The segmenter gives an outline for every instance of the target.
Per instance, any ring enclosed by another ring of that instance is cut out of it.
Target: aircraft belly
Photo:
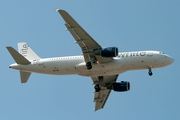
[[[52,61],[54,60],[50,61],[44,60],[42,63],[42,60],[40,65],[40,63],[36,64],[32,63],[32,64],[24,66],[22,66],[22,70],[25,71],[38,73],[45,74],[60,75],[66,75],[77,74],[80,72],[75,69],[75,64],[77,63],[68,62],[65,60],[57,61],[59,60],[55,61]]]
[[[100,64],[94,63],[92,63],[92,69],[88,70],[86,66],[86,63],[84,62],[76,65],[76,69],[80,72],[79,75],[86,76],[100,76],[111,75],[118,74],[122,73],[122,70],[120,70],[121,67],[124,63],[125,62],[121,59],[114,59],[112,62]]]
[[[148,69],[148,66],[153,66],[153,68],[158,68],[162,66],[160,61],[160,58],[156,56],[143,56],[141,57],[135,57],[129,58],[131,57],[127,58],[124,58],[125,63],[124,64],[121,68],[122,69],[127,70],[125,71],[134,70],[139,70]]]
[[[45,71],[47,71],[47,73],[57,75],[65,75],[78,74],[78,72],[75,68],[75,64],[74,64],[70,61],[66,60],[62,60],[62,61],[53,62],[49,64],[47,64],[47,67]]]

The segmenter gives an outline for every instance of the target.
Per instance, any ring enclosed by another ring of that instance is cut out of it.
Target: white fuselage
[[[174,59],[167,55],[161,52],[155,51],[140,51],[138,52],[127,52],[119,53],[118,56],[113,58],[114,60],[110,62],[106,63],[92,63],[92,69],[90,70],[87,69],[85,61],[83,56],[76,56],[62,57],[50,58],[34,60],[30,60],[31,63],[27,65],[14,64],[10,65],[10,69],[11,68],[23,71],[39,73],[45,74],[60,75],[71,75],[76,74],[84,76],[102,76],[119,74],[127,71],[134,70],[141,70],[146,69],[150,66],[153,68],[159,68],[167,66],[173,63]]]

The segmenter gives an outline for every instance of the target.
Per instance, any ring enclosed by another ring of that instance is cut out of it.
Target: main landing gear
[[[97,61],[95,58],[94,60],[87,62],[86,65],[88,70],[92,69],[92,65],[91,62],[94,63],[98,62]]]
[[[95,91],[98,92],[100,91],[99,83],[98,85],[97,83],[94,87]]]
[[[151,76],[153,75],[152,70],[152,66],[150,66],[148,67],[149,71],[148,73],[150,77]]]
[[[103,80],[103,76],[99,76],[98,79],[99,80],[98,84],[95,85],[94,88],[96,92],[99,92],[101,90],[99,85],[101,84]]]
[[[87,62],[86,65],[88,70],[92,69],[92,67],[91,62]]]

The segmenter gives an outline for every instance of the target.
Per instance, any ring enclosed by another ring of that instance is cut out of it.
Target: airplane
[[[13,48],[9,46],[5,48],[7,48],[11,55],[14,59],[16,63],[10,65],[9,68],[15,69],[20,71],[21,83],[26,83],[28,80],[32,72],[37,73],[55,75],[72,75],[76,74],[82,76],[86,76],[91,77],[95,89],[94,93],[95,111],[104,108],[106,102],[112,90],[119,92],[130,91],[130,83],[127,81],[116,82],[117,78],[118,78],[119,74],[129,71],[136,70],[148,70],[149,77],[153,75],[152,70],[156,68],[161,68],[170,65],[174,62],[174,59],[168,55],[162,52],[158,51],[146,51],[124,52],[118,53],[118,47],[101,47],[82,27],[64,10],[56,9],[62,17],[66,23],[65,25],[67,29],[71,34],[74,38],[76,43],[81,47],[82,51],[82,55],[76,56],[61,57],[47,58],[43,59],[38,56],[30,47],[26,42],[18,43],[18,52]]]

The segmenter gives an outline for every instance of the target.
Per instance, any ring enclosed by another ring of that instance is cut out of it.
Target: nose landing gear
[[[148,67],[149,71],[148,73],[150,77],[151,76],[153,75],[152,70],[152,66],[150,66]]]

